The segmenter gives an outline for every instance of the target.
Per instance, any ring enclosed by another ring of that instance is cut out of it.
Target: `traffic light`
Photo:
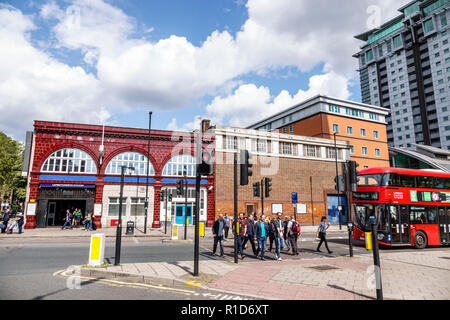
[[[184,191],[183,193],[184,187],[184,182],[183,180],[179,180],[177,184],[176,191],[178,196],[179,195],[183,195]]]
[[[209,175],[213,174],[213,157],[210,151],[202,151],[202,156],[201,163],[199,166],[199,174],[202,175]]]
[[[254,183],[253,184],[253,196],[256,197],[260,197],[260,183],[258,182]]]
[[[159,197],[159,201],[162,202],[164,201],[165,197],[165,190],[162,190],[160,193]]]
[[[264,178],[265,190],[265,196],[267,199],[270,195],[270,191],[272,190],[271,185],[272,187],[272,179],[270,178]]]
[[[168,196],[168,201],[171,202],[172,202],[172,195],[170,192]]]
[[[248,150],[241,150],[240,157],[240,184],[241,186],[248,185],[248,177],[253,175],[251,174],[253,174],[251,169],[250,169],[253,165],[254,164],[250,161],[252,156],[249,154]]]
[[[357,184],[359,180],[359,179],[357,176],[359,172],[355,169],[360,165],[353,161],[349,161],[348,166],[349,170],[349,178],[352,192],[356,192],[357,188]]]

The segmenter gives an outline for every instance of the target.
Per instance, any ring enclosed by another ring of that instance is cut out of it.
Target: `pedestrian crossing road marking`
[[[202,284],[201,282],[197,282],[197,283],[194,281],[190,281],[186,283],[187,288],[188,287],[192,286],[192,287],[196,288]]]

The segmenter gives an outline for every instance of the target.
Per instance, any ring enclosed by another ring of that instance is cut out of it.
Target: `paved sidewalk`
[[[375,299],[377,294],[373,286],[375,277],[371,267],[373,263],[372,254],[365,254],[354,258],[345,257],[333,258],[322,256],[312,259],[273,261],[252,261],[240,260],[237,265],[230,261],[222,260],[208,260],[200,262],[200,277],[192,277],[193,261],[182,261],[172,264],[163,262],[157,263],[146,263],[126,264],[104,268],[82,268],[81,274],[85,276],[118,280],[128,282],[159,284],[180,287],[194,287],[213,292],[241,295],[262,299],[333,300],[348,300]],[[444,248],[440,250],[413,252],[385,252],[381,253],[383,291],[385,299],[437,299],[446,300],[450,299],[450,250]]]
[[[46,228],[24,229],[22,234],[18,234],[18,229],[13,230],[13,234],[0,234],[0,240],[3,238],[7,239],[16,238],[40,238],[81,237],[90,237],[91,234],[96,233],[104,233],[108,237],[116,237],[116,227],[112,227],[100,228],[95,231],[85,231],[82,227],[78,228],[61,230],[61,227],[48,227]],[[156,238],[166,239],[171,237],[171,230],[169,225],[167,228],[167,233],[166,235],[164,226],[158,229],[147,228],[147,234],[144,234],[142,228],[135,228],[133,235],[128,236],[125,234],[126,230],[126,224],[122,228],[124,238],[125,237],[133,237]],[[302,226],[302,233],[307,234],[312,234],[316,232],[318,226]],[[332,225],[327,231],[331,233],[342,231],[346,231],[346,227],[342,225],[342,230],[339,230],[339,226]],[[195,230],[194,226],[189,226],[187,236],[188,239],[194,239],[194,234]],[[212,238],[212,232],[210,227],[205,227],[205,238]],[[184,226],[179,226],[178,231],[179,235],[179,239],[184,239]],[[230,231],[229,237],[233,238],[233,234]]]
[[[61,227],[50,227],[46,228],[26,229],[19,235],[17,229],[15,229],[12,234],[0,234],[0,241],[3,239],[40,238],[84,238],[89,237],[93,234],[103,233],[107,238],[112,237],[116,237],[116,227],[104,228],[100,228],[95,231],[87,231],[82,228],[78,228],[61,230]],[[164,239],[171,236],[170,234],[166,235],[164,233],[164,229],[156,229],[148,228],[146,234],[136,228],[134,231],[134,235],[125,235],[126,227],[122,227],[122,237],[137,237],[160,238]]]

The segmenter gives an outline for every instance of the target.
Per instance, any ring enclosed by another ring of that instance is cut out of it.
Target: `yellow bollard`
[[[172,236],[172,240],[178,240],[178,225],[175,225],[174,223],[173,227]]]
[[[200,222],[199,225],[199,235],[200,237],[204,237],[205,235],[205,224],[204,222]]]
[[[100,266],[102,265],[104,260],[105,242],[105,235],[103,234],[95,234],[91,236],[90,251],[89,256],[89,260],[88,265],[91,266]]]
[[[365,232],[365,238],[366,250],[373,250],[372,237],[372,232]]]

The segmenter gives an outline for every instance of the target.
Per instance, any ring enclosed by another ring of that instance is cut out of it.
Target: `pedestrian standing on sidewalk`
[[[269,221],[267,221],[269,225],[269,252],[272,252],[273,248],[273,244],[275,240],[275,227],[274,223],[273,223],[275,219],[271,218],[268,217],[267,220]]]
[[[247,231],[247,223],[245,219],[244,218],[244,214],[242,213],[240,213],[238,221],[237,221],[239,225],[238,228],[237,232],[238,236],[237,235],[238,245],[238,252],[240,253],[241,257],[241,259],[244,259],[245,257],[243,249],[243,245]]]
[[[317,232],[320,239],[320,241],[316,251],[321,253],[320,248],[323,242],[325,243],[325,246],[329,254],[333,253],[331,252],[329,248],[327,243],[326,236],[326,231],[329,227],[330,225],[329,223],[325,223],[327,217],[323,216],[319,225]]]
[[[92,213],[88,213],[86,216],[85,223],[85,230],[88,231],[92,228]]]
[[[10,217],[10,210],[9,208],[5,210],[2,214],[3,218],[2,217],[3,221],[4,229],[3,227],[1,233],[5,233],[7,229],[8,224]]]
[[[22,212],[21,211],[18,215],[17,219],[18,229],[18,234],[22,234],[23,232],[22,233],[22,229],[24,222],[24,216]]]
[[[288,229],[289,219],[286,215],[285,220],[283,223],[283,234],[285,246],[286,249],[289,253],[290,247],[289,240]]]
[[[292,249],[292,255],[299,255],[298,250],[297,243],[298,237],[300,234],[300,225],[295,221],[294,217],[291,217],[291,221],[288,224],[288,234],[290,246]]]
[[[227,214],[226,214],[224,218],[225,224],[225,239],[227,239],[228,238],[228,234],[230,226],[230,219]]]
[[[219,242],[220,246],[220,257],[224,257],[223,241],[225,225],[226,223],[222,214],[220,214],[218,219],[215,222],[213,226],[214,245],[213,246],[213,254],[216,255],[217,245]]]
[[[71,229],[73,229],[73,226],[71,222],[71,213],[69,209],[66,210],[65,222],[63,226],[62,225],[62,230],[64,230],[67,225],[68,224],[69,224]]]
[[[281,213],[278,213],[277,218],[273,220],[273,224],[275,229],[274,235],[275,239],[275,251],[277,258],[278,262],[279,261],[283,260],[281,258],[280,252],[284,245],[283,242],[283,232],[282,225],[283,223],[281,217]]]
[[[244,250],[246,247],[247,242],[251,242],[250,243],[252,247],[253,254],[256,256],[257,250],[256,251],[255,238],[255,223],[253,215],[249,215],[248,219],[247,220],[247,231],[246,236],[244,242]]]
[[[257,256],[260,255],[261,259],[261,260],[265,261],[265,257],[266,243],[269,232],[269,226],[267,222],[265,220],[265,216],[263,215],[260,217],[260,221],[256,223],[255,232],[258,242]]]

